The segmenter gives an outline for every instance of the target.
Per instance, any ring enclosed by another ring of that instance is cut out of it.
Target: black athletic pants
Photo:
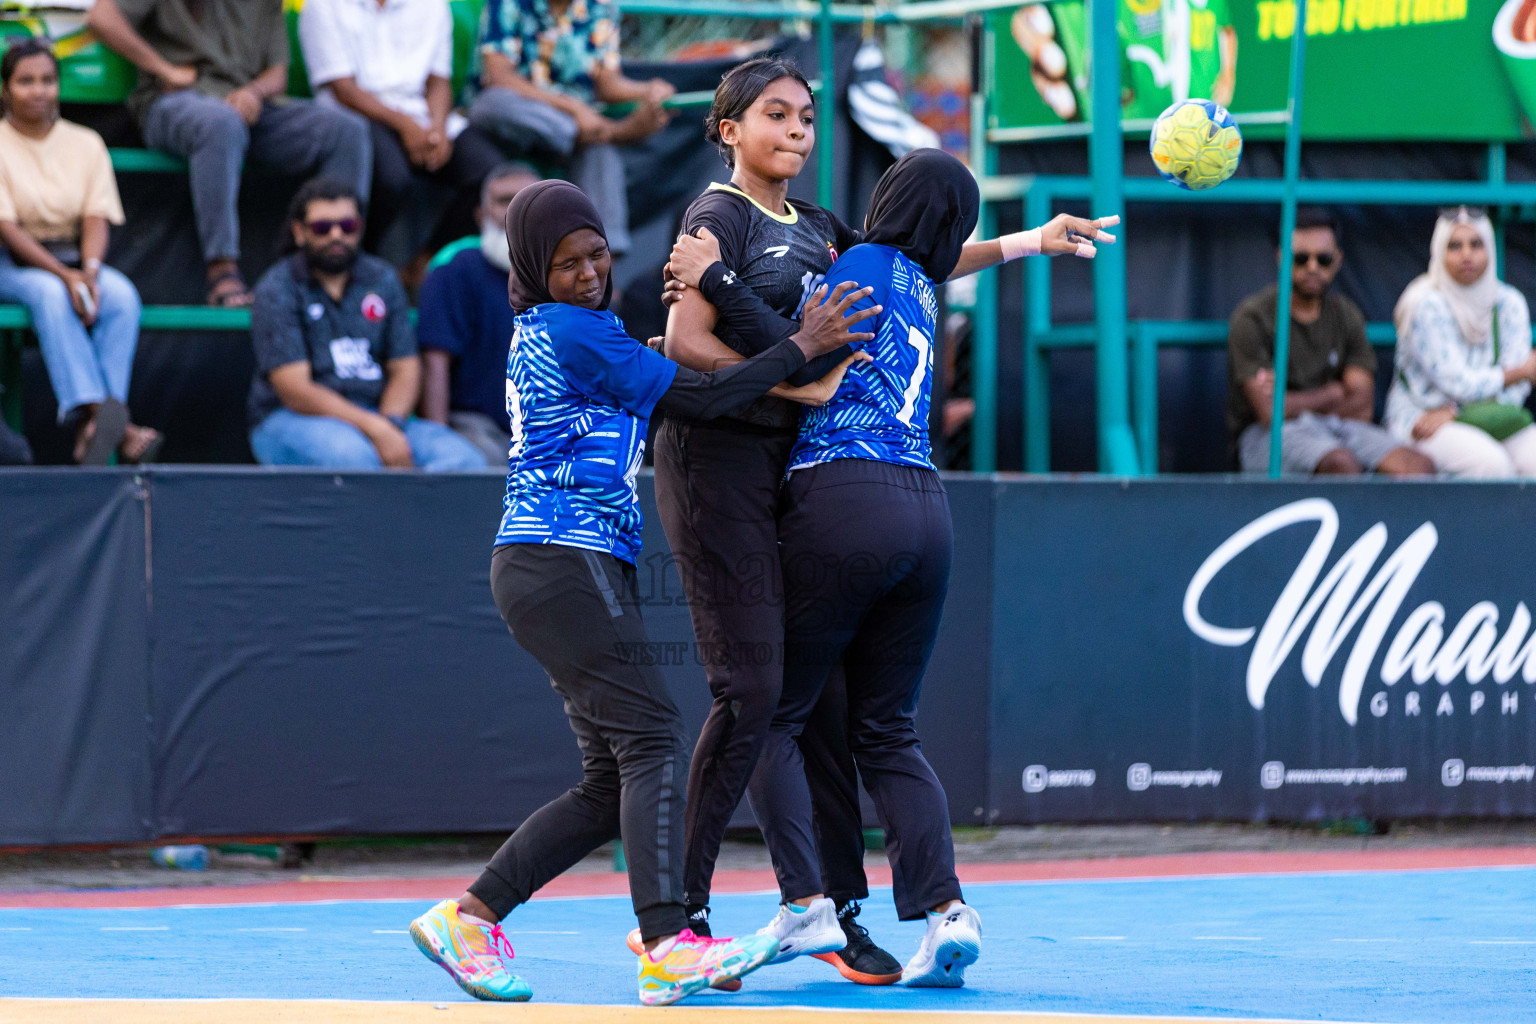
[[[554,878],[611,839],[623,837],[634,910],[645,940],[678,932],[687,927],[683,898],[682,852],[687,748],[683,724],[658,668],[644,663],[649,641],[639,611],[634,567],[607,554],[554,545],[512,544],[495,550],[490,578],[496,603],[517,642],[542,664],[561,699],[582,755],[582,782],[531,815],[499,849],[469,891],[502,917]]]
[[[777,515],[780,486],[795,435],[771,434],[668,417],[658,431],[655,447],[655,482],[659,511],[689,602],[694,631],[713,701],[695,749],[689,773],[685,890],[691,906],[707,904],[720,845],[759,757],[781,691],[784,614]],[[801,737],[824,876],[815,888],[838,901],[868,898],[856,771],[848,750],[841,675],[836,672]]]
[[[783,691],[750,790],[785,901],[815,894],[822,882],[812,830],[812,800],[798,737],[810,722],[832,665],[844,660],[851,751],[884,827],[898,913],[902,920],[920,919],[928,908],[960,897],[946,797],[940,783],[921,752],[915,720],[921,681],[938,632],[953,553],[953,531],[947,498],[938,474],[931,470],[846,458],[792,472],[786,484],[780,529],[786,613],[786,637]]]

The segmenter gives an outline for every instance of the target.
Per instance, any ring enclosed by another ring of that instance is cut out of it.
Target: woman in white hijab
[[[1536,427],[1523,405],[1536,379],[1536,354],[1532,353],[1529,309],[1522,293],[1498,280],[1492,265],[1494,238],[1491,222],[1482,211],[1463,207],[1442,213],[1433,231],[1429,269],[1406,288],[1393,313],[1397,332],[1396,377],[1387,397],[1384,425],[1399,438],[1413,442],[1447,475],[1477,478],[1536,477]]]

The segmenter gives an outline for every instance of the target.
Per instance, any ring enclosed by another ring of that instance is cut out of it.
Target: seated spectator
[[[257,284],[251,331],[258,369],[250,394],[251,447],[263,464],[320,466],[340,469],[421,468],[430,471],[484,468],[486,462],[475,448],[444,425],[411,417],[419,397],[420,367],[407,298],[391,265],[358,252],[363,226],[361,204],[349,183],[319,178],[300,189],[290,210],[290,227],[297,252],[270,269]]]
[[[114,452],[125,462],[151,461],[163,443],[158,431],[129,422],[126,405],[139,328],[140,298],[133,284],[121,273],[103,264],[111,224],[123,224],[124,216],[106,146],[95,132],[60,118],[58,64],[47,43],[30,39],[11,46],[0,60],[0,98],[5,113],[0,132],[0,300],[27,306],[57,400],[59,423],[75,426],[74,459],[83,464],[105,465]]]
[[[454,188],[457,197],[444,216],[443,229],[453,238],[472,228],[475,197],[487,172],[503,159],[497,145],[452,110],[452,18],[446,0],[306,0],[299,18],[299,36],[310,81],[321,101],[346,107],[370,120],[373,155],[368,247],[373,248],[400,212],[414,178],[426,177]]]
[[[487,0],[482,14],[480,92],[469,109],[470,121],[504,143],[535,152],[543,150],[570,161],[572,180],[591,198],[607,228],[611,252],[620,256],[630,248],[624,164],[616,147],[640,141],[663,128],[670,118],[660,104],[675,91],[662,79],[640,82],[627,79],[619,69],[619,6],[611,0]],[[599,114],[594,103],[639,103],[633,111],[618,121]]]
[[[512,162],[497,166],[486,179],[482,188],[480,245],[460,252],[428,275],[420,293],[418,309],[418,337],[422,352],[424,382],[421,414],[425,419],[449,425],[482,452],[488,464],[500,466],[507,458],[510,439],[504,380],[510,340],[515,328],[515,315],[508,300],[507,285],[511,262],[503,220],[508,205],[521,189],[540,180],[527,164]]]
[[[188,161],[194,214],[207,268],[207,303],[222,306],[249,306],[252,297],[236,267],[241,250],[237,202],[243,165],[248,161],[290,173],[317,173],[352,183],[361,197],[369,193],[370,146],[366,122],[350,112],[286,97],[288,38],[281,0],[94,0],[86,25],[103,43],[139,67],[139,86],[127,102],[147,145]]]
[[[1491,258],[1495,239],[1492,226],[1484,211],[1463,207],[1441,213],[1432,235],[1429,271],[1411,282],[1393,312],[1398,336],[1397,377],[1388,394],[1384,421],[1398,438],[1415,441],[1449,475],[1477,478],[1536,477],[1536,427],[1524,404],[1536,379],[1536,354],[1532,353],[1529,309],[1520,291],[1498,280]]]
[[[1354,303],[1329,291],[1342,261],[1337,224],[1321,210],[1301,210],[1292,236],[1293,264],[1291,268],[1293,292],[1282,445],[1282,470],[1289,474],[1359,474],[1418,475],[1435,471],[1429,459],[1373,424],[1376,359],[1366,337],[1366,319]],[[1272,285],[1243,301],[1230,318],[1228,424],[1243,472],[1258,473],[1267,471],[1274,397],[1274,354],[1279,287]]]

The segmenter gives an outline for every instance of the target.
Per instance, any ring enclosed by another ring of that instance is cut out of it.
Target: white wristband
[[[1007,262],[1018,258],[1040,254],[1042,246],[1042,232],[1040,227],[1002,236],[998,240],[1002,250],[1003,260]]]

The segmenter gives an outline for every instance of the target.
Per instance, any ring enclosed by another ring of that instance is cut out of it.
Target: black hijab
[[[508,296],[514,312],[521,313],[534,306],[555,301],[548,292],[549,264],[559,244],[569,233],[588,227],[606,238],[606,233],[595,207],[584,193],[574,185],[561,180],[545,180],[521,189],[507,208],[504,220],[512,267],[508,282]],[[610,273],[600,308],[607,309],[612,289],[612,278]]]
[[[978,223],[980,202],[979,189],[971,172],[958,160],[938,149],[916,149],[904,156],[883,174],[875,186],[867,212],[864,241],[894,247],[920,266],[934,283],[943,283],[953,273],[965,242]]]

